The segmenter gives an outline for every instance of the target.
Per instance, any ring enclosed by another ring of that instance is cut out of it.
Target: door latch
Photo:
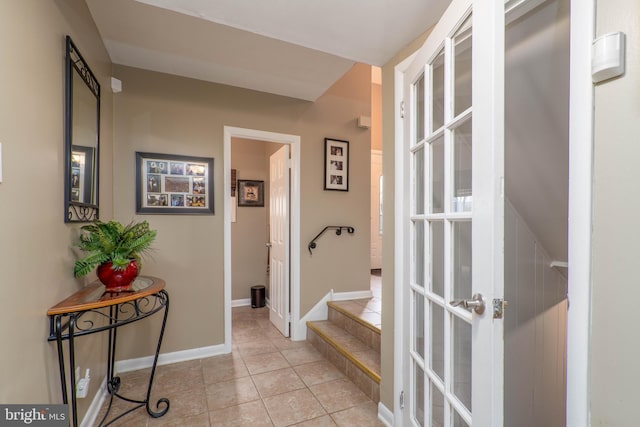
[[[504,309],[508,306],[508,302],[503,299],[497,298],[493,300],[493,319],[502,319],[504,316]]]

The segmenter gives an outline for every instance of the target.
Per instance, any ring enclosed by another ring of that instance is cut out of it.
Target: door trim
[[[223,151],[223,185],[224,211],[223,215],[224,225],[224,270],[223,275],[224,279],[224,343],[226,352],[230,352],[232,339],[231,328],[231,270],[231,193],[230,187],[231,165],[231,139],[235,137],[290,145],[291,166],[290,209],[290,289],[291,329],[296,328],[300,320],[300,181],[300,156],[301,140],[300,136],[238,127],[224,126]]]
[[[408,186],[405,180],[404,170],[408,165],[407,154],[404,149],[404,123],[399,114],[400,106],[403,101],[404,72],[414,60],[417,55],[417,51],[395,66],[394,72],[394,118],[395,130],[394,159],[394,192],[393,196],[394,216],[394,284],[394,351],[394,376],[393,413],[394,425],[403,426],[403,411],[400,406],[400,395],[404,388],[404,378],[403,361],[405,344],[408,340],[408,332],[404,326],[404,294],[405,266],[404,245],[397,243],[407,241],[408,229],[404,222],[400,221],[402,217],[409,199]]]
[[[569,305],[567,317],[567,391],[566,426],[589,426],[589,373],[591,322],[591,289],[592,285],[591,268],[592,238],[593,136],[594,119],[593,115],[594,89],[591,77],[591,44],[595,35],[595,24],[596,8],[594,0],[571,0],[570,11],[570,93],[569,128],[569,195],[568,262],[569,266],[568,285],[568,295]]]
[[[373,263],[371,262],[372,258],[371,253],[372,255],[371,243],[370,246],[370,264],[371,269],[378,268],[382,268],[382,241],[383,237],[380,233],[380,229],[382,225],[382,223],[379,212],[380,204],[380,192],[382,189],[380,186],[380,180],[378,177],[378,194],[374,196],[371,192],[371,199],[373,202],[374,198],[379,202],[377,207],[378,211],[374,212],[373,205],[371,210],[372,224],[374,215],[378,215],[378,229],[380,248],[379,246],[380,258],[380,262],[378,267],[374,267]],[[384,176],[383,175],[383,155],[382,150],[372,149],[371,152],[371,162],[372,166],[373,164],[375,156],[380,158],[380,177]],[[373,230],[371,226],[370,227],[371,238],[373,241]],[[371,187],[373,187],[373,177],[372,175]],[[372,168],[373,171],[373,165]]]

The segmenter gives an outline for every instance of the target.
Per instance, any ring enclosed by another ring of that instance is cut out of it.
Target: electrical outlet
[[[90,380],[90,369],[86,369],[85,377],[78,380],[76,386],[76,394],[77,398],[84,398],[88,395]],[[79,377],[79,367],[76,371],[76,376]]]

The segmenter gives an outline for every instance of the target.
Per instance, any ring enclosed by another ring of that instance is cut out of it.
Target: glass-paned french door
[[[409,119],[410,182],[409,225],[411,242],[409,299],[410,319],[409,380],[411,386],[409,416],[413,426],[470,426],[472,419],[472,315],[470,311],[451,305],[452,300],[470,298],[472,293],[472,216],[473,202],[472,179],[472,47],[471,14],[470,10],[412,79],[409,92],[411,105]]]

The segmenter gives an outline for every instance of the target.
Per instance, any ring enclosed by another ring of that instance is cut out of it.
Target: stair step
[[[376,302],[371,299],[366,299],[362,300],[354,300],[332,301],[327,302],[328,307],[336,310],[349,317],[362,325],[379,334],[381,331],[381,325],[380,302]]]
[[[328,320],[307,322],[307,340],[324,356],[349,378],[366,394],[375,402],[379,402],[380,364],[380,353],[355,336]]]
[[[327,303],[329,309],[328,314],[329,320],[333,323],[339,326],[368,345],[370,348],[380,352],[381,339],[380,318],[380,314],[368,311],[363,311],[363,306],[357,304],[351,301],[339,301],[337,302],[331,301]]]

